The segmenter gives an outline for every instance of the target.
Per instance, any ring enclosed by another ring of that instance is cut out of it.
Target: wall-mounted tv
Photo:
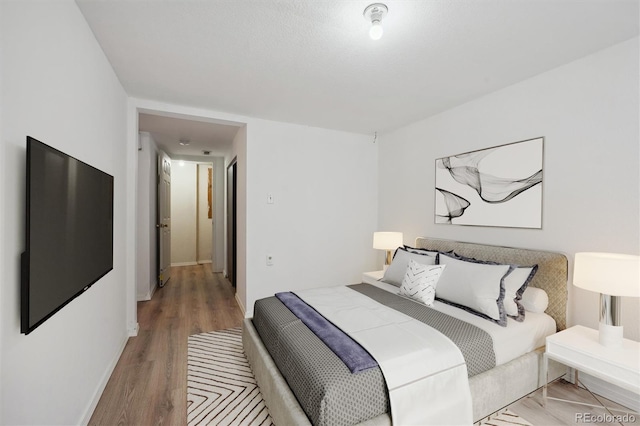
[[[21,332],[27,335],[113,269],[113,176],[103,172],[27,135],[26,184],[26,251],[22,254],[21,299]]]

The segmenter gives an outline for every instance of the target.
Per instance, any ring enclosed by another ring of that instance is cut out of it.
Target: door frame
[[[237,157],[234,157],[227,167],[227,185],[226,200],[227,208],[226,212],[227,222],[227,259],[226,264],[227,276],[235,290],[237,283]]]
[[[124,238],[125,262],[124,273],[126,285],[126,327],[129,336],[136,336],[138,332],[137,274],[139,267],[147,267],[146,263],[141,265],[137,258],[138,246],[140,242],[137,235],[136,211],[137,195],[137,177],[139,149],[139,114],[143,113],[173,118],[184,118],[220,124],[234,125],[240,128],[248,126],[248,117],[199,109],[182,105],[161,102],[133,97],[127,99],[126,157],[122,166],[126,173],[123,170],[125,185],[124,198],[118,206],[125,205],[122,207],[126,223],[126,234]],[[244,160],[246,156],[246,135],[238,141],[241,147],[239,157]],[[244,262],[244,253],[246,249],[243,244],[241,253]],[[226,227],[222,226],[222,233],[226,233]],[[221,218],[225,217],[224,211]],[[240,195],[245,196],[244,192]]]

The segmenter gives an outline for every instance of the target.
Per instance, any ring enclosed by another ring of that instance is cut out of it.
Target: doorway
[[[232,160],[227,169],[227,264],[228,278],[235,290],[236,287],[237,271],[237,157]]]
[[[231,274],[236,285],[241,285],[242,272],[239,268],[243,265],[243,243],[238,241],[238,234],[234,233],[234,261],[227,262],[228,240],[226,194],[227,190],[226,175],[230,160],[236,156],[236,151],[240,152],[237,157],[239,164],[244,160],[246,139],[243,123],[190,115],[184,113],[153,110],[137,107],[133,120],[138,122],[137,189],[137,211],[131,213],[136,215],[136,258],[135,275],[131,281],[135,283],[135,300],[142,301],[151,299],[159,284],[159,228],[155,228],[160,222],[157,212],[158,183],[159,179],[157,155],[162,151],[171,158],[171,188],[179,182],[174,181],[176,169],[180,168],[180,161],[199,163],[213,162],[212,180],[213,186],[212,206],[213,236],[201,238],[212,240],[213,272]],[[209,259],[208,251],[201,248],[197,260]],[[171,217],[170,230],[173,238],[176,231],[175,217]],[[235,174],[236,184],[242,192],[242,180],[238,181]],[[238,199],[238,205],[242,208],[242,193]],[[176,245],[171,248],[171,253],[181,248]],[[135,309],[131,307],[131,317],[135,319]],[[228,270],[229,263],[235,263],[236,267]],[[171,204],[182,203],[176,199]],[[208,211],[202,214],[208,219]],[[234,219],[237,224],[239,212]]]
[[[225,213],[215,211],[212,194],[214,188],[213,173],[213,163],[196,161],[174,160],[171,179],[171,224],[172,228],[171,251],[171,266],[187,266],[199,264],[210,264],[213,271],[214,236],[213,225],[214,216]]]

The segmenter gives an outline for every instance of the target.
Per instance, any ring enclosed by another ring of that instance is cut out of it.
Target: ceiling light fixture
[[[383,34],[383,28],[381,22],[383,18],[388,11],[387,5],[380,3],[375,3],[366,7],[363,14],[366,20],[371,22],[371,27],[369,31],[369,34],[372,40],[377,40],[381,38]]]
[[[190,143],[189,139],[183,138],[182,137],[179,141],[179,144],[182,146],[189,146],[190,144]]]

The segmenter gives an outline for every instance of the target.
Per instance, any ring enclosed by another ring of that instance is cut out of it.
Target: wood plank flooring
[[[187,337],[192,334],[240,326],[242,322],[242,314],[235,300],[232,287],[222,275],[211,273],[210,264],[173,268],[173,276],[164,288],[157,290],[151,301],[138,303],[138,320],[140,329],[137,337],[130,338],[99,402],[90,421],[90,425],[184,425],[186,421],[186,391]],[[539,390],[511,405],[509,409],[536,426],[585,424],[576,420],[576,413],[605,414],[605,410],[550,400],[546,408],[542,408],[542,394]],[[598,404],[587,391],[561,380],[549,385],[549,396]],[[635,422],[623,424],[640,424],[640,416],[636,415]],[[617,405],[612,402],[604,400],[613,407]],[[601,425],[611,423],[591,423]]]
[[[151,301],[138,303],[138,315],[139,331],[138,336],[130,338],[94,412],[89,425],[182,425],[186,423],[187,343],[188,335],[240,326],[242,322],[242,314],[235,300],[232,286],[222,275],[211,273],[211,265],[202,265],[171,268],[173,275],[164,288],[157,289]]]
[[[546,408],[542,406],[542,391],[541,389],[510,405],[509,409],[535,426],[568,425],[590,424],[597,425],[640,425],[640,415],[636,414],[629,417],[629,421],[614,421],[618,419],[611,418],[612,421],[592,421],[600,416],[609,414],[604,408],[584,406],[563,401],[548,400]],[[548,396],[595,405],[603,405],[628,411],[627,408],[600,396],[594,397],[588,390],[574,385],[560,378],[548,386]],[[612,411],[614,415],[624,415],[624,413]]]

